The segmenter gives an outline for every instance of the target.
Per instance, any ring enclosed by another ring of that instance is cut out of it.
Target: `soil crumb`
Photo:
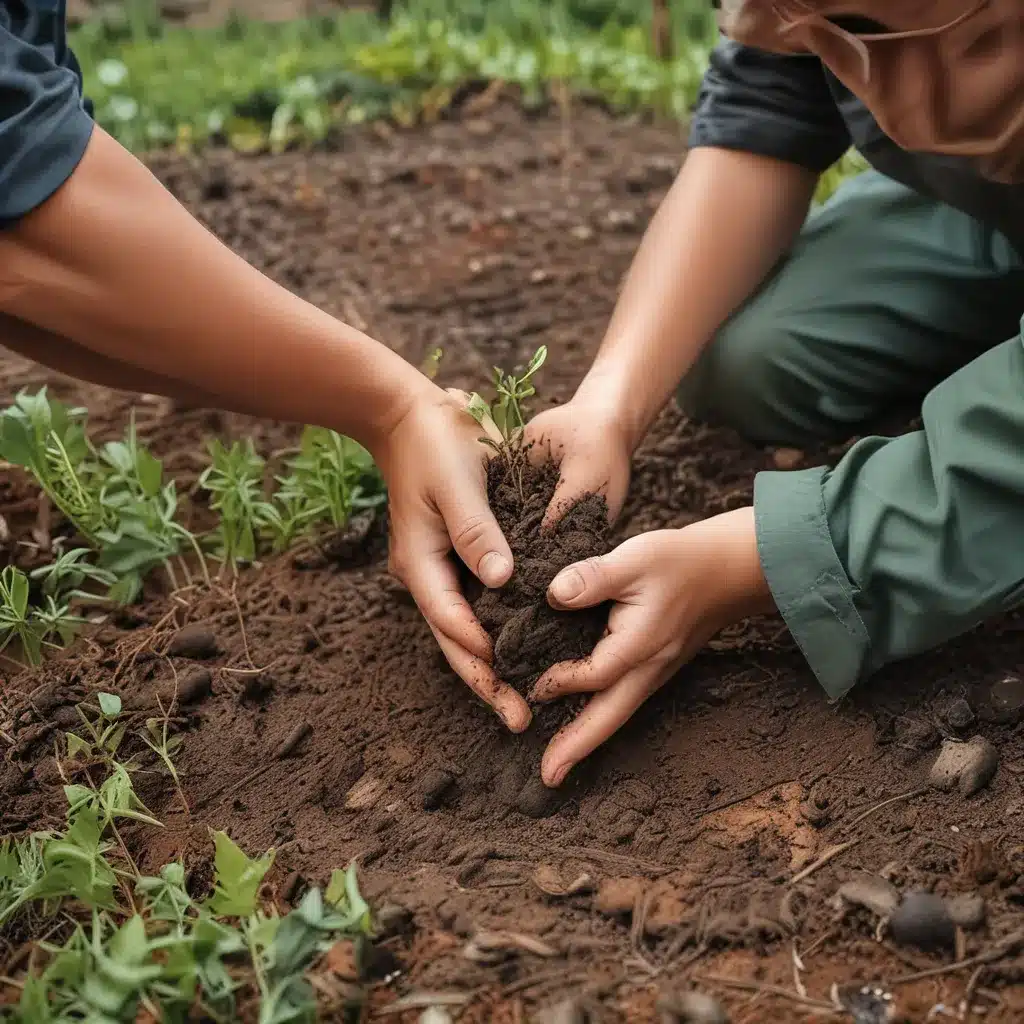
[[[494,643],[494,665],[497,676],[527,696],[542,673],[558,662],[587,658],[606,629],[610,607],[608,603],[579,612],[556,611],[547,603],[547,588],[556,575],[569,564],[607,553],[611,547],[608,508],[603,496],[592,493],[571,504],[552,529],[542,529],[542,520],[558,483],[559,471],[554,463],[512,465],[499,456],[488,465],[488,494],[490,505],[513,551],[515,570],[508,584],[497,590],[470,589],[471,606]],[[563,716],[570,702],[558,702],[563,706],[556,715]]]

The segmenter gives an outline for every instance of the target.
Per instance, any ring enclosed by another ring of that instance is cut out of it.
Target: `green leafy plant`
[[[258,553],[259,537],[276,526],[279,519],[278,511],[265,496],[263,483],[265,460],[257,454],[250,439],[235,442],[228,448],[217,438],[209,443],[211,463],[200,476],[199,485],[212,495],[211,508],[219,514],[219,523],[215,531],[218,556],[233,567],[254,562]]]
[[[114,694],[102,692],[97,695],[98,707],[82,704],[75,706],[82,723],[83,736],[70,732],[65,733],[68,756],[73,759],[77,757],[111,759],[117,752],[125,736],[126,724],[119,720],[122,708],[121,698]]]
[[[30,665],[41,664],[44,648],[57,648],[70,642],[80,627],[86,620],[71,613],[68,603],[64,601],[59,602],[51,595],[46,595],[43,606],[30,604],[30,582],[28,576],[15,566],[7,566],[0,573],[0,652],[5,651],[12,642],[18,643]]]
[[[257,1005],[260,1024],[314,1024],[317,1014],[316,991],[308,979],[309,968],[343,935],[361,941],[370,934],[370,911],[360,893],[354,868],[334,872],[326,894],[311,888],[296,908],[282,917],[261,899],[260,890],[274,854],[251,858],[223,832],[214,832],[214,893],[199,903],[187,891],[185,869],[179,860],[167,863],[154,875],[140,874],[117,835],[113,818],[127,815],[147,824],[160,824],[138,812],[125,768],[114,763],[109,777],[97,788],[68,786],[68,827],[62,835],[46,832],[0,841],[0,926],[18,917],[23,928],[63,933],[61,941],[40,940],[20,979],[13,979],[22,992],[12,1019],[19,1024],[68,1024],[76,1019],[102,1024],[137,1021],[143,1012],[153,1019],[178,1024],[201,1017],[223,1024],[237,1022],[241,1000]],[[109,717],[120,712],[106,694],[99,711]],[[115,844],[103,838],[109,828],[118,840]]]
[[[49,398],[45,387],[35,394],[20,393],[12,406],[0,413],[0,457],[31,472],[50,499],[98,555],[97,564],[104,579],[114,579],[107,597],[125,605],[139,596],[146,573],[163,566],[174,589],[180,585],[172,560],[177,559],[187,581],[191,576],[186,562],[180,560],[181,551],[190,547],[207,579],[205,562],[196,538],[177,521],[178,502],[174,481],[164,482],[161,462],[139,443],[133,417],[123,440],[106,443],[98,453],[86,436],[86,412]],[[82,558],[77,558],[77,571],[82,572]],[[91,578],[98,582],[102,577],[94,573]]]

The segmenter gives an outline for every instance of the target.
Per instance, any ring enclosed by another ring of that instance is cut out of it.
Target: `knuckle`
[[[489,523],[488,517],[482,513],[471,515],[462,520],[453,533],[452,540],[456,547],[472,547],[480,542],[486,535]]]

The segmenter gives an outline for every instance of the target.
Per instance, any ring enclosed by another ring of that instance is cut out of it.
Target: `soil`
[[[467,580],[467,592],[475,613],[494,643],[495,673],[527,697],[543,672],[558,662],[580,660],[591,654],[607,625],[609,606],[575,612],[555,611],[547,601],[547,587],[564,567],[587,558],[603,555],[611,549],[608,506],[602,495],[587,495],[564,510],[552,529],[541,526],[559,479],[558,467],[548,460],[537,467],[528,461],[528,452],[520,451],[509,457],[497,457],[488,464],[488,501],[513,551],[514,573],[505,587],[487,591]],[[564,714],[565,701],[560,706],[542,705],[539,717],[548,719],[541,727],[557,725]]]
[[[874,987],[892,990],[897,1020],[922,1021],[940,1004],[954,1014],[969,982],[987,1021],[1018,1021],[1024,1011],[1024,961],[1017,943],[1024,905],[1024,638],[1019,614],[1004,616],[936,652],[893,666],[839,704],[829,704],[777,618],[753,619],[720,636],[586,763],[545,818],[524,814],[536,789],[534,740],[511,736],[449,671],[409,597],[388,577],[379,531],[367,528],[364,543],[295,552],[214,590],[172,603],[159,593],[34,672],[6,673],[0,710],[0,832],[57,825],[64,802],[52,744],[73,719],[73,704],[98,688],[117,692],[140,722],[179,681],[180,769],[190,814],[161,773],[140,776],[142,796],[167,827],[126,836],[143,870],[183,856],[196,890],[209,883],[210,828],[226,828],[250,853],[276,847],[275,886],[291,900],[355,857],[364,889],[392,925],[384,947],[399,960],[399,977],[371,989],[374,1007],[421,990],[467,993],[459,1021],[522,1021],[569,998],[602,1021],[643,1021],[693,986],[721,1001],[733,1022],[823,1020],[833,984],[859,1021],[878,1020]],[[542,340],[550,348],[534,410],[569,397],[596,350],[629,259],[681,161],[680,131],[579,107],[566,118],[526,117],[500,103],[416,131],[369,130],[347,134],[337,151],[261,158],[161,156],[150,161],[155,173],[218,235],[275,279],[420,361],[438,344],[446,351],[440,384],[476,388],[493,366],[523,363]],[[749,502],[753,475],[776,460],[727,432],[688,421],[670,406],[636,455],[630,498],[607,541],[686,522]],[[84,387],[10,357],[0,367],[6,393],[41,384],[87,408],[101,437],[121,432],[136,401],[138,429],[188,491],[207,435],[251,436],[264,454],[295,441],[296,428]],[[954,932],[954,949],[898,945],[876,915],[891,890],[982,900],[984,913]],[[999,755],[995,775],[972,795],[926,781],[944,740],[985,737]],[[47,533],[34,488],[10,470],[0,484],[0,510],[9,526],[8,558],[39,558]],[[864,904],[835,898],[838,887],[869,876],[872,885]],[[838,452],[778,454],[788,467],[836,458]],[[191,636],[168,651],[179,627],[201,624],[208,638]]]

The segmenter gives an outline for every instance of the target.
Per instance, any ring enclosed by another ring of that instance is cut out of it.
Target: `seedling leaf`
[[[120,714],[122,709],[122,701],[120,696],[110,693],[102,692],[97,694],[100,708],[104,716],[108,718],[114,718]]]
[[[207,909],[215,915],[225,917],[245,917],[255,912],[259,888],[274,859],[274,850],[257,859],[250,859],[225,832],[213,832],[215,847],[215,892],[206,903]]]

